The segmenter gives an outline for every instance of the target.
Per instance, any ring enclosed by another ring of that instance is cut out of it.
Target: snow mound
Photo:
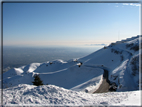
[[[127,105],[132,104],[130,101],[131,101],[134,96],[135,96],[136,100],[134,98],[133,100],[133,105],[137,105],[136,106],[140,105],[140,100],[138,100],[136,99],[140,99],[140,95],[139,95],[141,91],[122,92],[116,92],[97,94],[92,94],[81,92],[74,91],[65,89],[61,87],[58,87],[54,85],[49,85],[37,86],[22,84],[19,85],[14,87],[8,88],[3,90],[3,105],[6,106],[27,106],[25,105],[31,106],[29,105],[35,106],[39,106],[37,105],[44,106],[82,106],[101,105],[115,105],[113,104],[122,105]],[[127,101],[127,104],[126,103]]]

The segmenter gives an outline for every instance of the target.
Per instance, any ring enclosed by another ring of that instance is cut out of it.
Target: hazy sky
[[[140,4],[116,3],[4,3],[3,6],[3,45],[20,46],[53,46],[51,45],[78,46],[88,44],[109,44],[116,41],[138,35],[140,34]]]

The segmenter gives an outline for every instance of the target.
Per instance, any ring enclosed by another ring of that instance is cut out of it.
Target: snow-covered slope
[[[38,63],[33,63],[29,65],[18,68],[11,69],[11,70],[4,73],[3,78],[3,86],[4,88],[8,87],[15,86],[22,83],[23,84],[28,84],[32,85],[33,84],[32,81],[34,81],[34,75],[36,74],[40,74],[40,77],[43,82],[43,84],[52,84],[63,87],[67,89],[74,89],[82,91],[80,90],[85,90],[85,88],[93,87],[94,86],[93,90],[98,88],[95,87],[99,87],[95,84],[101,84],[102,80],[103,70],[99,68],[89,68],[84,66],[80,67],[78,66],[78,62],[74,61],[71,61],[65,62],[61,60],[55,60],[55,61],[43,63],[42,64]],[[77,88],[79,89],[73,88],[79,85],[81,84],[82,88]]]
[[[141,56],[141,49],[139,49],[139,42],[141,44],[142,36],[138,36],[130,38],[125,40],[119,41],[112,43],[108,46],[101,49],[85,57],[76,59],[72,59],[66,62],[60,59],[52,61],[48,61],[43,63],[35,63],[17,68],[14,68],[4,73],[3,74],[3,78],[4,98],[4,103],[7,104],[21,102],[20,104],[24,103],[24,105],[27,101],[30,103],[39,104],[43,103],[56,104],[70,104],[68,103],[75,104],[114,104],[119,102],[121,100],[113,100],[115,95],[119,95],[118,91],[132,91],[134,92],[120,92],[126,95],[132,93],[138,93],[141,91],[135,91],[139,89],[141,85],[139,81],[139,74],[141,70],[139,66],[139,56]],[[111,83],[115,83],[117,88],[117,93],[105,93],[109,96],[113,96],[114,97],[108,97],[110,102],[104,98],[100,97],[102,99],[93,98],[93,97],[106,95],[104,94],[91,95],[86,93],[92,93],[96,91],[102,83],[103,79],[103,75],[105,71],[108,71],[108,79]],[[34,76],[36,74],[38,74],[45,85],[40,87],[33,86]],[[46,98],[44,93],[48,93],[47,95],[51,94],[56,94],[51,96]],[[44,100],[39,102],[38,103],[38,99],[36,99],[35,95]],[[22,87],[26,87],[27,93],[20,91],[24,88]],[[25,93],[18,96],[15,96],[15,92],[20,93]],[[39,94],[33,95],[35,90]],[[73,97],[70,99],[66,99],[65,95],[68,97]],[[25,99],[27,94],[30,98]],[[79,97],[83,95],[89,97]],[[61,98],[57,97],[54,96],[61,96]],[[59,91],[56,93],[57,88]],[[27,85],[21,85],[23,84],[29,84]],[[68,94],[72,92],[72,95]],[[78,96],[78,100],[76,97],[74,96]],[[120,99],[117,96],[116,99]],[[17,99],[17,102],[13,101],[15,100]],[[61,95],[64,93],[63,97]],[[60,91],[63,91],[61,94]],[[53,89],[53,93],[52,92]]]
[[[97,94],[89,94],[87,93],[74,91],[65,89],[61,87],[59,87],[52,85],[35,86],[31,85],[24,84],[20,84],[20,85],[14,87],[8,88],[3,90],[3,104],[6,106],[27,106],[25,105],[32,106],[73,106],[95,106],[99,105],[100,106],[109,105],[130,106],[140,106],[141,104],[141,100],[140,102],[141,97],[140,94],[142,91],[138,91],[120,92],[112,92]]]
[[[79,59],[79,61],[83,62],[83,65],[86,66],[90,65],[88,66],[95,68],[100,68],[107,69],[109,72],[109,79],[111,82],[115,82],[118,86],[117,91],[121,91],[135,90],[139,89],[139,57],[141,54],[141,48],[139,51],[139,42],[141,42],[142,38],[141,36],[137,36],[137,37],[128,38],[128,39],[120,41],[118,41],[115,43],[111,43],[108,47],[104,47],[104,48],[97,51],[85,57]]]
[[[92,87],[94,91],[101,84],[103,75],[104,69],[109,71],[109,78],[110,82],[115,82],[118,86],[117,91],[124,90],[126,91],[131,90],[135,90],[139,89],[139,59],[139,55],[141,55],[141,53],[138,48],[141,37],[137,36],[137,37],[128,38],[128,39],[120,41],[115,42],[117,43],[112,43],[108,46],[101,49],[85,57],[78,59],[73,59],[66,62],[60,59],[48,62],[42,63],[33,63],[29,65],[20,67],[21,68],[14,68],[8,71],[3,74],[3,86],[4,88],[18,85],[19,84],[28,84],[32,85],[32,82],[35,74],[40,74],[40,77],[44,84],[51,84],[63,87],[67,89],[72,89],[76,90],[81,91],[88,89],[91,89],[88,87]]]

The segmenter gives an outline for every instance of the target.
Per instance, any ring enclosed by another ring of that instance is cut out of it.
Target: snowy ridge
[[[137,36],[135,37],[129,38],[125,40],[119,41],[112,43],[108,46],[101,49],[87,56],[81,58],[68,60],[66,62],[60,59],[52,61],[48,61],[43,63],[34,63],[24,66],[18,68],[14,68],[4,73],[3,73],[4,103],[5,105],[14,104],[22,105],[23,104],[48,104],[52,105],[56,104],[67,105],[108,105],[116,105],[114,104],[126,105],[133,104],[128,101],[132,101],[131,97],[136,97],[137,101],[135,101],[134,105],[140,105],[140,96],[137,95],[142,91],[135,91],[140,89],[141,84],[139,84],[139,57],[141,54],[141,49],[139,49],[139,41],[141,44],[142,36]],[[117,87],[117,92],[111,92],[99,94],[90,94],[95,92],[102,84],[104,74],[107,69],[108,73],[108,78],[111,83],[115,83]],[[37,87],[32,85],[33,80],[34,80],[34,74],[38,74],[45,85]]]

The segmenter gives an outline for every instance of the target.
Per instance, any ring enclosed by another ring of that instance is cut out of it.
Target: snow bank
[[[137,99],[133,99],[133,105],[140,106],[140,99],[140,95],[139,97],[141,91],[122,92],[113,92],[97,94],[92,94],[81,92],[74,91],[65,89],[61,87],[59,87],[52,85],[35,86],[31,85],[22,84],[17,86],[9,88],[3,90],[3,102],[4,106],[27,106],[25,105],[32,106],[39,106],[37,105],[44,106],[86,106],[106,105],[116,105],[114,104],[121,105],[127,105],[132,104],[131,102],[133,97]],[[138,98],[139,100],[137,100]]]
[[[102,83],[103,79],[103,75],[101,75],[99,76],[94,78],[89,80],[90,81],[87,81],[83,83],[72,88],[70,89],[72,90],[79,91],[83,91],[87,93],[92,93],[96,91]]]

